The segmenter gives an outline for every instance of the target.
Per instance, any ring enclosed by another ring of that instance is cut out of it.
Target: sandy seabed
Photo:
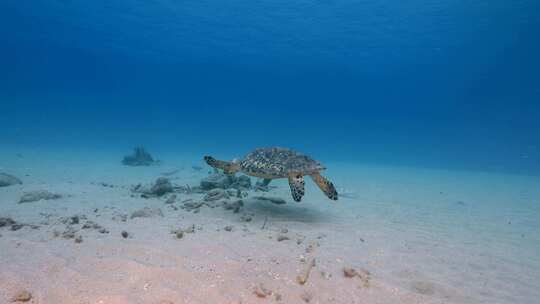
[[[173,303],[517,303],[535,303],[540,297],[540,197],[540,177],[398,167],[370,166],[342,163],[326,164],[329,169],[325,173],[344,195],[336,202],[329,201],[310,180],[306,180],[306,195],[301,203],[293,203],[286,180],[272,181],[274,188],[267,192],[248,191],[248,197],[259,195],[284,198],[288,203],[277,205],[262,201],[250,201],[237,213],[223,208],[202,206],[197,213],[180,208],[187,200],[202,201],[205,194],[178,193],[175,204],[164,204],[168,196],[146,199],[132,193],[131,186],[140,183],[151,183],[165,172],[179,171],[169,176],[174,185],[197,185],[208,173],[208,168],[195,158],[168,160],[157,166],[143,167],[122,166],[117,156],[87,158],[64,154],[43,154],[30,152],[2,155],[0,170],[19,177],[24,184],[0,188],[0,217],[9,217],[25,226],[14,231],[6,227],[0,228],[0,303],[9,303],[18,291],[27,290],[33,295],[29,303],[111,304],[116,303],[144,304]],[[61,194],[63,198],[17,204],[23,193],[33,190],[45,190]],[[164,216],[130,219],[130,213],[143,207],[160,208]],[[315,262],[305,284],[299,284],[297,277],[303,275],[312,258]],[[351,277],[344,276],[344,268],[353,268],[361,274]],[[103,230],[81,228],[88,221],[98,224]],[[63,234],[71,229],[81,242]],[[180,239],[171,230],[188,230]],[[79,217],[79,224],[69,222],[72,216]],[[202,170],[193,170],[192,165],[202,166]]]

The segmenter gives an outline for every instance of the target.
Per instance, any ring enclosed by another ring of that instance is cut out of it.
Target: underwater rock
[[[115,213],[111,219],[115,221],[117,221],[126,222],[127,220],[128,215],[124,213],[116,212]]]
[[[39,226],[30,224],[25,224],[19,223],[12,219],[13,218],[5,217],[0,217],[0,228],[4,227],[8,228],[8,226],[11,231],[16,231],[24,227],[29,227],[33,229],[39,229]]]
[[[250,189],[251,187],[251,180],[248,176],[244,175],[242,175],[237,178],[234,179],[234,183],[232,186],[233,188],[240,189]]]
[[[159,177],[155,182],[155,183],[150,190],[151,194],[159,196],[161,196],[167,193],[173,192],[173,187],[171,183],[168,178],[163,177]]]
[[[182,206],[179,208],[181,208],[187,211],[191,211],[200,210],[198,209],[204,205],[204,203],[202,202],[198,202],[191,200],[186,200]]]
[[[178,193],[192,194],[199,193],[205,193],[206,191],[207,190],[203,190],[200,186],[193,186],[187,185],[183,186],[182,185],[178,186],[174,186],[173,189]]]
[[[281,234],[280,233],[277,237],[277,241],[279,242],[287,240],[291,240],[290,239],[287,235]]]
[[[178,239],[182,239],[186,233],[187,234],[195,233],[195,225],[193,224],[184,229],[181,228],[177,229],[173,229],[169,232],[172,234]],[[202,228],[200,226],[198,230],[202,230]]]
[[[174,233],[177,239],[182,239],[184,235],[184,232],[181,230],[177,230],[179,231],[175,231],[175,233]]]
[[[222,199],[227,199],[229,198],[229,194],[224,190],[219,188],[217,188],[210,191],[205,195],[204,200],[204,201],[211,202],[209,201],[214,201]]]
[[[74,243],[82,243],[83,241],[83,237],[80,235],[76,237],[74,241],[76,242]]]
[[[155,217],[160,216],[158,217],[163,217],[163,214],[160,208],[155,208],[145,207],[142,209],[140,209],[133,212],[130,217],[131,219],[138,218],[146,218]]]
[[[272,293],[272,291],[268,289],[261,283],[262,284],[256,285],[253,291],[256,296],[260,298],[266,298],[266,297],[271,295]]]
[[[159,197],[174,191],[173,185],[167,178],[163,177],[159,177],[154,183],[153,185],[145,185],[137,184],[136,186],[132,187],[131,191],[137,193],[142,193],[140,197],[148,198],[157,196]]]
[[[6,173],[0,173],[0,187],[4,187],[18,184],[22,184],[22,181],[16,177]]]
[[[12,225],[11,226],[10,230],[12,231],[16,231],[24,227],[25,225],[26,224],[21,224],[17,223]]]
[[[357,275],[357,271],[354,268],[347,267],[343,268],[344,277],[350,278],[354,277]]]
[[[186,233],[194,233],[195,231],[195,224],[193,224],[187,227],[187,228],[183,230]],[[201,230],[200,228],[199,230]]]
[[[174,194],[170,196],[166,199],[165,204],[174,204],[176,200],[177,196]]]
[[[228,175],[221,173],[213,173],[203,179],[200,183],[200,187],[204,190],[209,190],[217,188],[226,189],[230,187],[234,180],[234,176]]]
[[[345,277],[349,278],[358,277],[362,282],[364,287],[369,287],[371,278],[371,274],[368,270],[364,269],[363,268],[358,271],[356,269],[349,267],[344,267],[343,269],[343,273]]]
[[[248,214],[243,214],[240,218],[241,221],[246,222],[251,222],[252,220],[252,216]]]
[[[0,217],[0,228],[7,226],[11,226],[17,223],[16,222],[16,221],[8,217]]]
[[[229,225],[227,226],[226,227],[225,225],[224,230],[230,232],[233,230],[233,226]]]
[[[31,300],[32,298],[32,294],[28,291],[23,289],[16,292],[14,296],[12,297],[11,302],[27,302]]]
[[[63,233],[62,232],[62,237],[65,239],[70,239],[75,238],[77,231],[76,229],[70,226],[69,225]]]
[[[129,237],[129,233],[127,231],[123,231],[122,230],[121,235],[123,238],[128,238]]]
[[[72,224],[79,224],[79,220],[80,221],[78,216],[76,215],[69,218],[70,223],[69,221],[69,223]]]
[[[84,225],[80,228],[85,229],[93,229],[98,230],[103,228],[102,226],[90,220],[89,220],[84,223]]]
[[[155,163],[155,161],[151,155],[148,152],[147,153],[143,147],[135,147],[134,150],[133,155],[129,155],[124,157],[122,161],[123,165],[134,166],[147,166],[151,165]]]
[[[69,217],[60,217],[58,221],[63,224],[68,225],[75,225],[79,224],[81,220],[85,220],[87,219],[86,215],[83,214],[79,215],[75,214],[77,215],[67,216]]]
[[[62,197],[60,194],[53,193],[45,190],[34,190],[36,191],[32,191],[24,193],[23,195],[20,199],[18,203],[26,203],[33,202],[41,200],[51,200],[58,199]]]
[[[224,201],[223,204],[223,208],[226,210],[233,210],[234,213],[238,213],[243,206],[244,204],[242,200],[237,200],[232,202],[228,201]]]

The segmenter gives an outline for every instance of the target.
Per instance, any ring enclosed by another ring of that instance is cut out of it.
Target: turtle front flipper
[[[304,188],[305,184],[304,180],[302,175],[298,173],[290,173],[288,177],[289,184],[291,189],[291,193],[293,198],[296,202],[300,202],[305,192]]]
[[[237,164],[233,162],[230,162],[218,160],[210,156],[204,156],[204,160],[205,160],[207,164],[214,168],[223,170],[225,174],[233,174],[239,170],[239,168]]]
[[[331,182],[322,176],[318,173],[314,174],[312,174],[311,177],[313,180],[327,197],[333,200],[337,200],[338,198],[338,194],[332,182]]]

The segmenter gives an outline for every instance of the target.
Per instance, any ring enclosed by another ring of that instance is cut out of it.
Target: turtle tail
[[[239,168],[237,164],[232,162],[218,160],[210,156],[204,156],[204,160],[205,160],[207,164],[214,168],[223,170],[225,174],[233,174],[238,171],[239,171]]]

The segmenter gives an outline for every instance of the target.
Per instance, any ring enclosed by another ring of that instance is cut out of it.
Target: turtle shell
[[[256,149],[247,154],[240,164],[243,172],[249,175],[265,178],[282,178],[287,177],[290,172],[300,173],[306,175],[314,173],[325,169],[320,163],[310,157],[297,152],[290,149],[278,147],[272,147],[268,148],[262,148]]]

